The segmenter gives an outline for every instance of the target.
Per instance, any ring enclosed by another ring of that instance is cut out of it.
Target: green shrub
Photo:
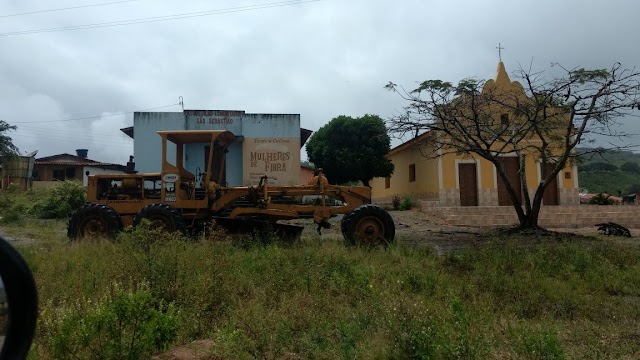
[[[133,291],[120,289],[116,287],[113,294],[95,303],[85,300],[70,306],[55,306],[48,304],[42,311],[40,321],[40,331],[48,342],[42,345],[47,347],[52,358],[60,359],[149,359],[155,352],[167,349],[176,337],[178,326],[177,316],[173,307],[153,298],[148,290],[143,288]]]
[[[635,174],[640,174],[640,165],[636,162],[625,162],[620,166],[620,170],[627,172],[629,172]]]
[[[68,217],[72,211],[86,203],[86,194],[84,189],[79,183],[70,181],[65,181],[54,187],[46,190],[43,194],[43,198],[33,206],[33,215],[38,218],[45,219],[63,219]]]
[[[392,206],[393,210],[400,210],[402,200],[400,196],[396,194],[397,195],[393,195],[392,200]]]
[[[28,205],[24,202],[16,200],[12,194],[5,194],[4,192],[0,194],[0,224],[23,224],[26,218],[26,215],[29,211]]]
[[[415,200],[414,200],[412,195],[410,194],[405,194],[400,204],[399,209],[403,211],[408,210],[410,210],[415,207]]]

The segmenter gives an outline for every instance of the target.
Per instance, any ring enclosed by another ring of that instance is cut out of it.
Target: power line
[[[56,134],[56,136],[33,134],[15,134],[14,138],[22,138],[26,137],[39,139],[44,140],[48,140],[70,142],[74,141],[81,142],[85,140],[90,141],[96,143],[108,144],[112,144],[122,146],[126,146],[130,147],[134,145],[133,141],[127,142],[121,142],[108,140],[98,139],[84,139],[79,137],[67,136]]]
[[[62,11],[84,8],[103,6],[118,4],[132,2],[141,1],[139,0],[122,0],[118,1],[103,3],[91,4],[75,6],[71,7],[59,8],[49,9],[19,13],[10,14],[6,15],[0,15],[0,18],[14,17],[19,16],[37,14],[42,13]]]
[[[87,117],[76,118],[55,120],[28,121],[11,122],[4,120],[5,122],[13,124],[41,123],[56,122],[62,122],[83,120],[94,119],[105,117],[119,116],[122,115],[132,114],[136,112],[153,110],[170,107],[180,105],[179,103],[172,104],[156,107],[138,110],[134,111],[124,112],[112,114],[91,116]]]
[[[21,135],[20,137],[27,138],[33,138],[39,140],[54,140],[68,142],[75,140],[79,140],[80,139],[58,138],[54,138],[47,136],[46,137],[42,136]],[[121,148],[127,148],[129,149],[133,147],[133,144],[122,144],[114,143],[106,141],[92,141],[93,143],[101,145],[110,146]]]
[[[132,139],[122,134],[124,137],[116,138],[117,137],[109,138],[103,137],[103,135],[90,132],[79,133],[69,132],[63,130],[55,131],[51,131],[47,129],[38,130],[20,128],[15,131],[15,137],[30,135],[38,137],[44,137],[49,139],[54,138],[60,140],[65,139],[72,140],[93,139],[106,142],[123,144],[124,145],[128,145],[132,144]]]
[[[314,2],[324,1],[326,0],[292,0],[285,1],[244,6],[195,12],[177,14],[153,17],[141,18],[108,22],[69,26],[63,27],[38,29],[0,33],[0,36],[13,36],[40,33],[90,29],[97,28],[111,27],[163,21],[175,20],[188,18],[208,16],[248,11],[295,5]]]
[[[66,136],[72,139],[87,138],[100,140],[113,142],[117,142],[125,144],[129,144],[130,138],[123,133],[121,135],[123,136],[115,136],[105,135],[97,133],[85,132],[75,132],[63,130],[39,129],[27,128],[21,127],[15,131],[17,135],[19,135],[25,132],[30,133],[36,136],[41,136],[44,132],[46,135],[61,136]]]

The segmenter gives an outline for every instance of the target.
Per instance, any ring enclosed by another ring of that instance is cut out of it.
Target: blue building
[[[223,181],[229,186],[257,184],[261,176],[266,174],[272,183],[280,185],[296,185],[300,183],[300,150],[311,134],[310,130],[300,129],[300,114],[250,114],[243,111],[215,110],[185,110],[181,112],[134,112],[134,126],[120,129],[126,134],[134,139],[134,154],[137,172],[161,172],[161,140],[156,131],[161,130],[227,130],[232,132],[239,138],[229,146],[227,153],[213,152],[225,157],[223,170],[214,169],[215,172],[222,171]],[[204,171],[209,144],[190,144],[185,147],[185,168],[195,174]],[[168,148],[168,159],[175,158],[175,148]]]

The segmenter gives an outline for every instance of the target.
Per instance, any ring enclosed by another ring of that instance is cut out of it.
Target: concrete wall
[[[274,114],[244,114],[242,126],[242,133],[245,138],[243,145],[243,185],[256,185],[262,175],[268,175],[270,183],[284,185],[298,185],[300,181],[299,175],[300,159],[300,115]]]
[[[33,180],[31,185],[33,189],[51,188],[55,186],[60,185],[61,181],[37,181]],[[76,180],[75,181],[79,183],[79,182],[80,181]]]
[[[609,206],[587,205],[561,206],[542,206],[538,225],[548,228],[574,228],[589,227],[594,228],[594,224],[605,222],[614,222],[629,228],[636,229],[640,228],[637,221],[640,216],[640,206],[632,205],[613,205]],[[477,207],[422,207],[423,211],[443,219],[450,226],[461,226],[480,227],[503,226],[516,225],[518,221],[515,209],[510,206],[481,206]]]
[[[134,115],[134,154],[136,165],[136,169],[139,173],[160,172],[162,156],[161,152],[162,148],[161,137],[155,132],[161,130],[185,130],[185,118],[182,112],[136,112]],[[168,159],[170,163],[175,163],[175,146],[170,145],[167,152]]]
[[[383,202],[390,201],[394,195],[402,196],[409,193],[417,197],[427,200],[432,200],[437,199],[439,189],[438,166],[438,159],[434,159],[423,156],[421,152],[415,148],[411,148],[388,156],[394,164],[395,168],[389,183],[390,187],[386,188],[386,182],[385,178],[374,178],[370,183],[372,190],[372,199]],[[415,181],[410,181],[410,165],[415,165]]]
[[[111,174],[124,174],[127,172],[118,170],[102,168],[98,167],[86,166],[82,169],[82,183],[85,188],[88,184],[88,177],[86,174],[87,170],[88,171],[90,175]]]
[[[396,168],[390,180],[390,188],[385,188],[385,178],[376,178],[371,181],[373,200],[379,203],[388,203],[394,195],[412,194],[419,198],[438,202],[440,206],[460,206],[460,196],[458,176],[458,163],[475,162],[477,166],[479,206],[498,206],[497,183],[499,179],[494,165],[490,162],[477,156],[466,155],[446,154],[439,159],[426,158],[415,148],[411,147],[389,155]],[[568,165],[558,175],[558,196],[560,205],[574,205],[579,204],[577,171],[574,166]],[[532,196],[541,180],[541,171],[539,162],[532,156],[527,156],[525,161],[527,182]],[[409,181],[409,164],[415,164],[416,179],[413,183]]]
[[[71,164],[58,164],[54,165],[34,165],[34,172],[37,173],[37,177],[34,176],[35,180],[40,181],[49,181],[72,180],[78,180],[82,178],[83,174],[83,166],[75,166]],[[65,178],[56,180],[53,176],[54,170],[61,171],[65,173]],[[66,170],[73,167],[73,177],[66,177]]]

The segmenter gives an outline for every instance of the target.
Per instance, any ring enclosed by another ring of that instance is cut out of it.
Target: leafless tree
[[[640,110],[640,73],[634,68],[624,70],[618,62],[608,70],[600,69],[593,70],[581,68],[567,69],[557,64],[545,72],[535,72],[520,68],[515,75],[519,82],[511,82],[504,71],[502,79],[499,71],[505,69],[500,62],[497,80],[481,81],[469,78],[461,81],[456,85],[438,80],[423,81],[415,90],[409,91],[391,82],[385,87],[408,101],[403,113],[387,120],[390,131],[401,138],[411,135],[415,137],[415,144],[426,157],[435,157],[450,153],[477,155],[495,164],[497,174],[504,183],[517,213],[521,229],[538,228],[538,219],[544,193],[547,186],[567,164],[572,164],[580,154],[574,150],[578,144],[593,141],[594,136],[622,138],[629,135],[618,126],[622,118],[634,115],[635,108]],[[500,159],[506,155],[517,156],[520,160],[520,189],[515,188],[508,177]],[[528,155],[540,162],[543,175],[538,185],[527,185],[525,159]],[[610,148],[598,147],[596,151],[625,147],[610,140]],[[516,194],[521,191],[523,198],[522,202]],[[529,187],[536,190],[531,198]],[[416,136],[428,132],[426,136]]]

